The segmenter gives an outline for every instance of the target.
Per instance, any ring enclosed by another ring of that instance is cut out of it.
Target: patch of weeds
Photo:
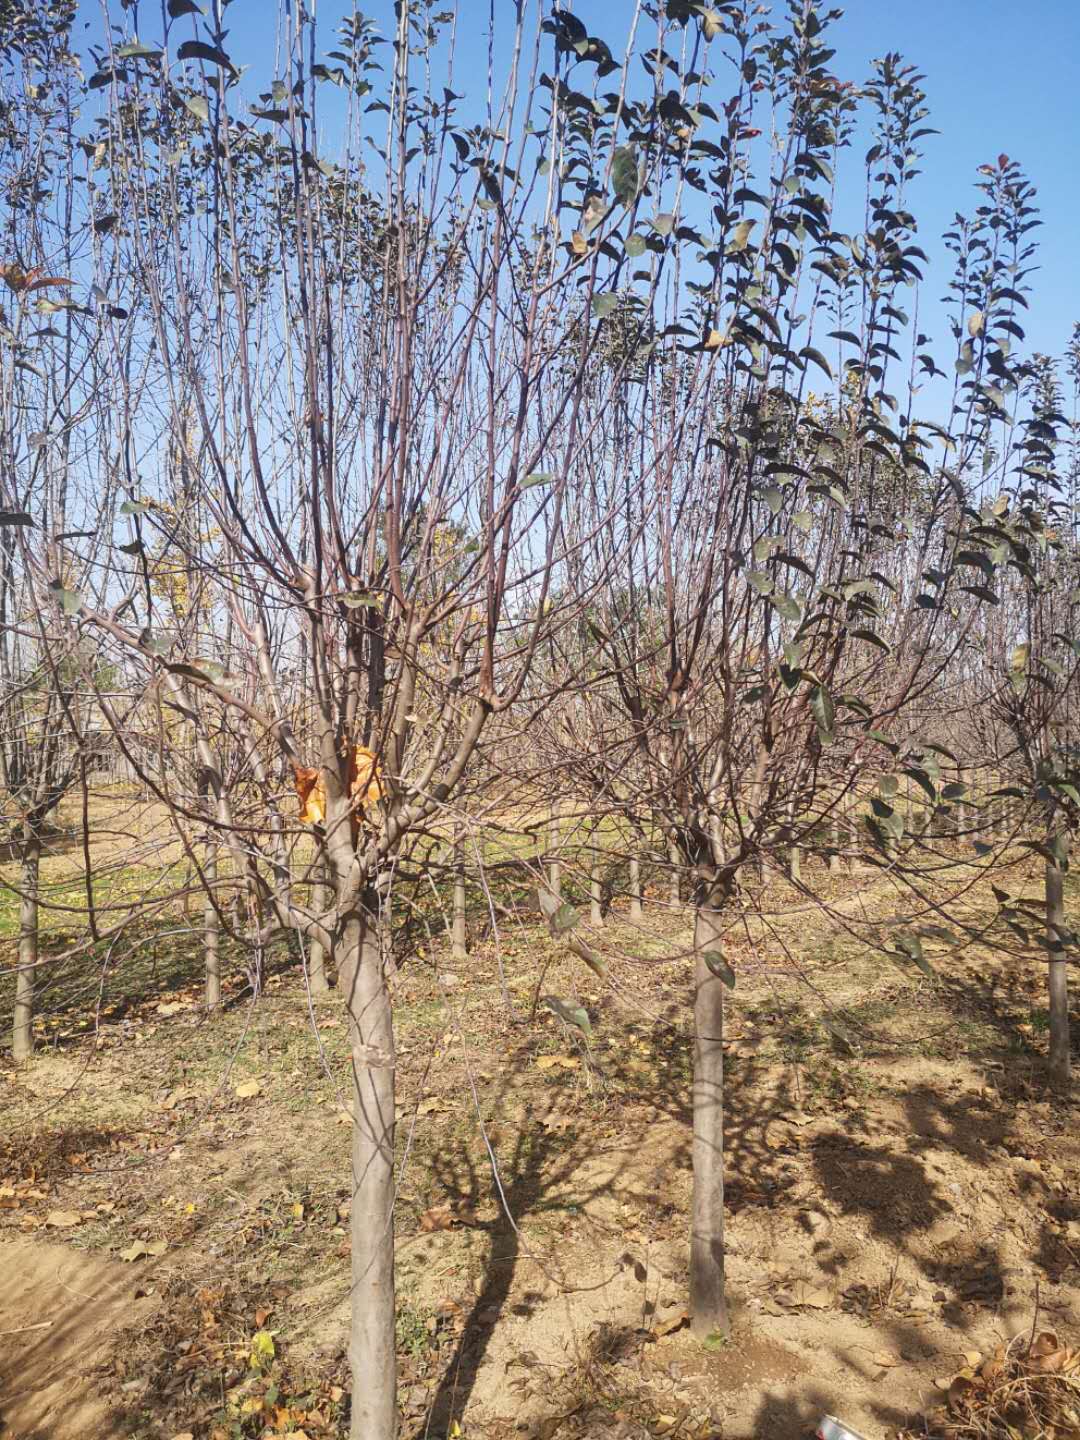
[[[399,1353],[408,1357],[415,1365],[419,1365],[431,1347],[436,1326],[435,1316],[428,1308],[407,1299],[403,1300],[399,1297],[396,1319],[396,1345]]]

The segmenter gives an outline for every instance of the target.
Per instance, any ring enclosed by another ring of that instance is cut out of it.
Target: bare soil
[[[616,955],[607,988],[526,920],[500,943],[513,1013],[505,1012],[491,940],[454,966],[438,943],[422,946],[397,981],[402,1172],[398,1217],[403,1435],[469,1439],[663,1436],[795,1440],[832,1412],[872,1439],[914,1430],[966,1356],[1035,1325],[1076,1342],[1080,1299],[1080,1147],[1075,1108],[1045,1090],[1044,968],[1038,947],[926,945],[935,977],[893,965],[847,933],[853,912],[889,914],[893,897],[878,875],[807,875],[833,909],[826,917],[776,879],[774,917],[729,937],[738,979],[728,1023],[728,1274],[735,1315],[732,1337],[702,1347],[684,1324],[689,1180],[688,920],[655,903],[641,932],[614,914],[597,942]],[[340,1107],[346,1037],[336,1001],[317,1006],[318,1038],[296,968],[281,967],[256,1006],[235,986],[229,1009],[207,1020],[193,984],[150,994],[0,1079],[8,1137],[0,1147],[0,1434],[13,1440],[343,1434],[347,1401],[348,1122]],[[573,998],[588,1006],[594,1032],[587,1044],[536,1000],[539,993]],[[973,877],[971,916],[988,907],[988,878]]]

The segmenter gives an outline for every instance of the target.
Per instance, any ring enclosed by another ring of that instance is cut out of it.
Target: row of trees
[[[267,944],[295,936],[314,991],[336,975],[351,1034],[353,1435],[390,1438],[396,1430],[393,1247],[395,1077],[389,887],[455,880],[455,826],[568,808],[627,838],[632,915],[642,915],[641,861],[657,854],[694,909],[692,1315],[700,1336],[726,1329],[723,1229],[723,935],[788,849],[858,852],[896,880],[899,910],[881,948],[922,969],[927,934],[965,938],[951,902],[970,883],[955,846],[1025,844],[1046,859],[1052,1078],[1068,1082],[1067,931],[1060,888],[1080,796],[1074,771],[1076,433],[1077,342],[1064,365],[1022,351],[1037,218],[1031,184],[1006,155],[979,169],[974,212],[949,230],[948,358],[933,353],[919,317],[927,260],[910,206],[929,114],[917,71],[888,54],[859,86],[831,72],[833,12],[796,0],[772,18],[748,0],[637,6],[621,39],[593,34],[584,14],[525,4],[497,20],[486,88],[464,96],[457,14],[402,0],[387,38],[357,12],[328,37],[301,6],[283,10],[281,74],[250,81],[229,45],[224,4],[169,0],[155,19],[121,6],[83,57],[73,51],[74,6],[9,3],[2,47],[3,309],[0,392],[2,763],[9,840],[22,862],[14,1052],[30,1051],[41,846],[50,815],[70,791],[82,797],[89,945],[114,944],[131,917],[98,905],[91,876],[88,803],[103,737],[166,815],[204,898],[208,1005],[220,1002],[222,939],[257,978]],[[604,944],[546,894],[552,929],[601,969]],[[1003,887],[1002,920],[1023,941],[1032,917]],[[291,796],[297,767],[320,794],[305,824]],[[357,784],[356,746],[374,755],[375,784]]]

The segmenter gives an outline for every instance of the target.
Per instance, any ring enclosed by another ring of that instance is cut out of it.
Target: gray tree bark
[[[204,968],[205,980],[205,1005],[208,1012],[220,1007],[221,997],[220,917],[215,903],[211,896],[215,893],[218,874],[218,859],[216,842],[209,840],[204,864],[205,893],[203,919]]]
[[[464,838],[459,830],[455,835],[454,846],[454,873],[452,927],[452,959],[461,962],[467,958],[468,944]]]
[[[313,938],[309,946],[308,963],[308,979],[311,992],[316,995],[324,995],[328,993],[329,985],[326,969],[326,957],[324,948],[320,940]],[[316,857],[312,891],[312,909],[317,914],[322,913],[327,908],[329,896],[325,876],[325,866],[324,861]]]
[[[629,865],[629,917],[632,923],[640,922],[643,917],[640,860],[637,854],[630,856]]]
[[[37,829],[28,823],[23,826],[20,915],[12,1041],[13,1058],[17,1062],[27,1061],[33,1053],[33,1032],[32,1028],[38,951],[38,925],[41,842]]]
[[[1050,1030],[1049,1035],[1049,1075],[1051,1086],[1063,1090],[1069,1087],[1071,1069],[1066,941],[1067,934],[1064,901],[1063,871],[1048,861],[1045,872],[1045,885]]]
[[[710,971],[703,958],[707,951],[721,951],[721,913],[706,903],[697,909],[695,929],[693,1121],[692,1159],[693,1177],[690,1270],[690,1309],[692,1332],[700,1339],[729,1333],[730,1325],[726,1300],[724,1230],[724,1096],[723,1055],[724,983]]]
[[[351,1262],[352,1298],[349,1352],[353,1381],[350,1440],[394,1440],[397,1430],[395,1328],[394,1212],[395,1052],[390,993],[378,928],[378,900],[371,894],[362,909],[344,920],[338,970],[348,1015],[351,1056],[352,1155]]]

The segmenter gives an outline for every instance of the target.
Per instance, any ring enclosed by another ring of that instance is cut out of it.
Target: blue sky
[[[871,58],[896,49],[924,73],[932,124],[942,133],[926,139],[923,169],[910,197],[931,266],[921,303],[940,354],[949,354],[942,315],[933,313],[949,276],[948,257],[939,239],[958,209],[969,210],[978,202],[973,183],[976,167],[1004,153],[1020,161],[1038,189],[1043,227],[1037,231],[1041,269],[1033,278],[1027,346],[1060,355],[1080,314],[1080,0],[1028,0],[1026,7],[1011,0],[851,0],[830,36],[838,52],[832,66],[842,78],[865,79]],[[251,66],[245,89],[267,88],[275,73],[278,0],[232,0],[227,9],[228,50],[239,63]],[[482,85],[484,51],[479,44],[492,3],[501,26],[510,20],[510,0],[459,0],[459,55],[469,63],[471,41],[477,63],[468,78]],[[624,36],[630,9],[628,0],[580,0],[574,7],[594,30],[616,42]],[[351,0],[318,0],[321,51],[332,48],[337,22],[352,9]],[[362,7],[388,35],[394,26],[392,0],[372,0]],[[160,39],[160,10],[143,0],[142,40]],[[88,39],[101,32],[95,0],[84,0]],[[191,35],[186,19],[175,27],[178,39]],[[784,12],[783,0],[776,0],[774,10]]]
[[[931,120],[942,134],[927,139],[923,172],[911,196],[925,248],[933,261],[926,303],[943,292],[949,271],[940,238],[957,210],[973,207],[977,198],[972,186],[976,167],[1003,152],[1020,161],[1037,187],[1044,227],[1037,232],[1042,269],[1035,278],[1027,340],[1032,348],[1060,354],[1080,313],[1080,0],[917,0],[851,0],[832,32],[838,75],[863,79],[873,57],[896,49],[925,73]],[[254,71],[272,74],[274,54],[274,0],[234,0],[227,11],[231,49],[253,64]],[[593,0],[575,7],[589,23],[615,39],[626,27],[628,0]],[[352,8],[347,0],[319,0],[319,21],[328,37],[341,15]],[[458,10],[463,22],[474,12],[477,32],[486,28],[489,0],[462,0]],[[390,34],[393,5],[374,0],[365,9]],[[496,15],[509,4],[509,0],[495,0]]]

